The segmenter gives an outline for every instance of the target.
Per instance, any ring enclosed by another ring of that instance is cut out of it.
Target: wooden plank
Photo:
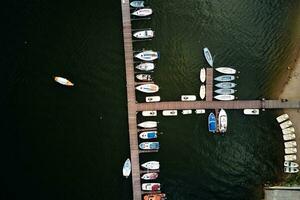
[[[213,68],[206,68],[206,101],[212,101],[213,99]]]

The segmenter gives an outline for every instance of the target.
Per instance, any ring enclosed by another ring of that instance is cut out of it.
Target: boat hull
[[[235,90],[233,89],[218,89],[214,91],[216,92],[215,93],[219,94],[226,95],[234,94],[235,92]]]
[[[222,101],[230,101],[235,99],[235,96],[233,95],[218,95],[213,97],[216,99]]]
[[[206,94],[206,89],[204,84],[203,83],[200,87],[199,95],[201,99],[204,99]]]
[[[158,150],[160,146],[159,147],[159,142],[143,142],[139,144],[140,149],[147,150]]]
[[[222,82],[214,85],[216,86],[216,87],[224,89],[230,89],[235,87],[237,85],[235,83],[229,82]]]
[[[143,8],[144,6],[144,1],[132,1],[131,3],[130,1],[130,6],[136,8]]]
[[[131,13],[133,15],[139,17],[144,17],[149,16],[153,13],[152,9],[148,8],[142,8],[144,9],[140,9]]]
[[[125,161],[125,162],[123,166],[123,171],[122,169],[123,175],[124,176],[127,178],[130,174],[131,172],[131,162],[129,158]]]
[[[55,75],[54,79],[56,82],[62,85],[66,86],[70,86],[71,87],[75,85],[72,83],[72,82],[65,78],[56,76]]]
[[[155,121],[144,121],[146,122],[139,123],[138,126],[144,128],[156,128],[157,126],[157,122]]]
[[[224,109],[221,109],[218,116],[218,124],[219,132],[224,133],[227,131],[227,115]]]
[[[221,72],[219,73],[227,74],[231,75],[236,74],[236,70],[232,68],[228,67],[220,67],[215,69],[217,70],[215,71]]]
[[[147,173],[142,175],[141,179],[146,180],[154,180],[158,178],[158,173]]]
[[[200,80],[203,84],[206,80],[206,72],[205,68],[202,68],[200,71]]]
[[[154,36],[154,31],[150,30],[144,30],[142,31],[138,31],[134,33],[133,34],[134,37],[140,39],[146,39],[153,38]]]
[[[149,71],[154,70],[155,67],[153,63],[151,63],[145,62],[147,63],[142,63],[136,66],[136,69],[143,71]]]
[[[154,93],[158,92],[159,88],[157,85],[153,84],[142,84],[144,85],[140,85],[136,87],[137,90],[141,92],[148,93]]]
[[[210,52],[208,48],[206,46],[203,50],[204,55],[208,64],[212,67],[213,67],[213,60]]]
[[[135,55],[135,57],[141,60],[146,61],[153,61],[159,58],[159,53],[154,51],[145,51],[141,52]]]
[[[146,132],[141,132],[139,135],[140,138],[143,139],[153,139],[157,138],[157,131],[144,131]]]
[[[153,170],[158,170],[160,167],[160,163],[157,161],[149,161],[147,162],[142,164],[141,166],[146,169]]]
[[[215,78],[213,79],[220,82],[232,81],[235,80],[235,77],[232,75],[221,75],[223,76],[219,76]]]

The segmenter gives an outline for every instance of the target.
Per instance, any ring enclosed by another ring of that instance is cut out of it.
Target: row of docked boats
[[[280,123],[280,128],[281,126],[284,141],[285,151],[284,149],[285,153],[284,159],[285,157],[284,166],[284,172],[287,173],[298,173],[299,171],[298,167],[300,166],[295,162],[297,158],[296,154],[297,152],[297,144],[295,140],[296,136],[295,133],[295,129],[292,125],[294,124],[289,120],[289,118],[288,114],[282,114],[276,118],[277,122]]]
[[[176,110],[163,110],[162,113],[163,116],[176,116],[178,115],[178,111]],[[153,116],[157,116],[157,111],[142,111],[142,116],[148,117]],[[182,110],[181,114],[182,113],[184,115],[188,115],[193,113],[193,111],[193,110],[188,109],[186,110]],[[205,113],[205,109],[196,109],[194,112],[196,114],[203,114]]]
[[[236,99],[234,94],[236,91],[237,90],[233,89],[237,84],[231,81],[234,81],[236,77],[234,75],[236,72],[236,70],[232,68],[228,67],[220,67],[215,70],[223,74],[214,78],[214,80],[218,82],[218,83],[214,85],[219,89],[217,89],[215,90],[216,96],[214,96],[215,99],[223,101],[228,101]]]
[[[209,132],[215,133],[216,132],[225,133],[227,130],[227,122],[228,124],[227,114],[225,110],[223,109],[221,109],[217,116],[212,112],[209,114],[208,121],[208,128]]]

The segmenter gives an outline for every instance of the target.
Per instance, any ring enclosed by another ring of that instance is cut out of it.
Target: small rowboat
[[[142,8],[144,9],[140,9],[133,12],[131,14],[135,16],[142,17],[150,16],[153,12],[151,8]]]
[[[144,7],[144,1],[132,1],[131,3],[130,1],[130,6],[136,8],[140,8]]]
[[[280,123],[284,121],[289,119],[289,118],[288,114],[283,114],[279,116],[276,118],[276,119],[278,123]]]
[[[72,82],[65,78],[56,76],[54,78],[55,81],[63,85],[68,86],[74,86],[74,84]]]
[[[206,60],[211,67],[213,67],[213,59],[209,50],[206,46],[203,50],[204,55],[206,59]]]
[[[216,99],[222,101],[228,101],[236,99],[235,98],[235,96],[233,95],[217,95],[213,97]]]
[[[129,157],[125,162],[123,166],[123,177],[124,175],[127,179],[129,175],[130,175],[131,171],[131,163]]]
[[[223,76],[219,76],[215,78],[214,79],[214,80],[222,82],[227,81],[231,81],[235,80],[235,76],[231,75],[221,75]]]
[[[200,80],[203,84],[205,82],[206,78],[206,72],[205,68],[202,68],[200,71]]]
[[[236,83],[228,82],[222,82],[215,85],[215,86],[219,88],[226,89],[234,88],[236,85]]]
[[[295,161],[297,159],[296,155],[292,155],[294,154],[290,155],[285,155],[284,157],[285,161]]]
[[[214,93],[226,95],[233,94],[235,93],[235,90],[233,89],[218,89],[214,91],[216,92]]]
[[[147,173],[142,175],[141,179],[146,180],[154,180],[158,178],[158,173]]]
[[[206,94],[205,86],[203,83],[200,87],[200,89],[199,94],[201,99],[204,99]]]
[[[286,148],[297,147],[297,145],[296,141],[290,141],[288,142],[284,142],[285,149]]]
[[[134,33],[133,34],[134,37],[139,39],[143,39],[152,38],[154,37],[154,31],[150,30],[144,30],[142,31],[138,31]]]
[[[232,68],[228,67],[220,67],[215,69],[217,70],[217,71],[224,74],[236,74],[236,70]]]

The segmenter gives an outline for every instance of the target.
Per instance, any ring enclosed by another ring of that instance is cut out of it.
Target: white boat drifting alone
[[[243,112],[245,115],[259,115],[259,109],[244,109]]]
[[[279,116],[276,118],[276,119],[278,123],[280,123],[288,119],[289,119],[289,118],[288,114],[283,114]]]
[[[192,114],[192,110],[182,110],[182,114],[185,115]]]
[[[293,154],[297,153],[297,148],[285,148],[285,154]]]
[[[195,114],[204,114],[205,113],[205,109],[196,109],[195,112]]]
[[[196,96],[194,95],[181,95],[181,101],[196,101]]]
[[[144,30],[142,31],[138,31],[133,33],[133,36],[136,38],[140,39],[144,39],[153,38],[154,36],[154,31],[152,30]]]
[[[220,67],[215,69],[217,70],[217,71],[224,74],[233,74],[231,75],[236,74],[236,70],[232,68],[228,67]]]
[[[204,84],[203,83],[200,87],[199,95],[201,99],[204,99],[206,94],[206,88]]]
[[[218,116],[218,126],[219,130],[221,133],[225,133],[227,129],[227,115],[224,109],[221,109]]]
[[[206,60],[211,67],[213,67],[213,59],[209,50],[206,46],[203,50],[204,55],[206,59]]]
[[[298,173],[299,171],[299,169],[298,168],[290,167],[284,167],[284,172],[287,173]]]
[[[214,93],[226,95],[233,94],[235,93],[235,90],[233,89],[218,89],[214,91],[216,92]]]
[[[144,128],[156,128],[158,123],[155,121],[144,121],[146,122],[139,123],[138,126]]]
[[[226,89],[234,88],[237,84],[236,83],[228,82],[220,82],[222,83],[218,83],[214,85],[219,88]]]
[[[283,134],[283,139],[286,141],[295,139],[296,138],[295,134],[285,134],[284,136]]]
[[[148,97],[147,96],[145,100],[147,101],[145,102],[159,102],[161,100],[160,96],[149,96]]]
[[[295,168],[299,167],[299,164],[295,162],[293,162],[285,161],[284,164],[285,167],[293,167]]]
[[[288,142],[284,142],[285,149],[286,148],[297,147],[297,145],[296,141],[290,141]]]
[[[72,82],[65,78],[56,76],[54,78],[55,81],[63,85],[68,86],[74,86],[74,84]]]
[[[177,110],[163,110],[162,115],[165,116],[177,116],[177,112],[178,114]]]
[[[217,95],[213,97],[216,99],[222,101],[228,101],[236,99],[235,98],[235,96],[233,95]]]
[[[295,131],[294,127],[288,127],[290,128],[283,129],[282,132],[284,134],[288,134],[295,133]]]
[[[160,163],[157,161],[149,161],[140,165],[143,166],[141,167],[151,170],[158,170],[160,167]]]
[[[280,124],[281,129],[285,129],[293,125],[293,123],[289,120]]]
[[[157,116],[157,111],[142,111],[142,116]]]
[[[147,93],[154,93],[158,91],[159,89],[159,87],[155,84],[145,84],[137,86],[136,85],[136,89],[142,92]]]
[[[155,60],[159,58],[159,53],[151,50],[148,50],[141,52],[135,55],[134,57],[135,57],[141,60],[147,61],[151,61]]]
[[[123,166],[123,171],[122,169],[123,175],[123,177],[124,175],[127,179],[131,172],[131,163],[129,157],[125,162]]]
[[[154,63],[150,63],[147,62],[143,63],[142,63],[136,66],[136,69],[138,69],[142,71],[149,71],[153,70],[155,66],[154,67]]]
[[[130,6],[136,8],[140,8],[144,7],[144,1],[132,1],[131,3],[130,1]]]
[[[144,8],[137,10],[131,13],[132,15],[140,17],[150,16],[153,12],[151,8]]]
[[[203,84],[205,82],[206,78],[206,72],[205,68],[202,68],[200,71],[200,80]]]
[[[137,74],[136,77],[138,80],[143,81],[152,81],[152,78],[150,74]]]

